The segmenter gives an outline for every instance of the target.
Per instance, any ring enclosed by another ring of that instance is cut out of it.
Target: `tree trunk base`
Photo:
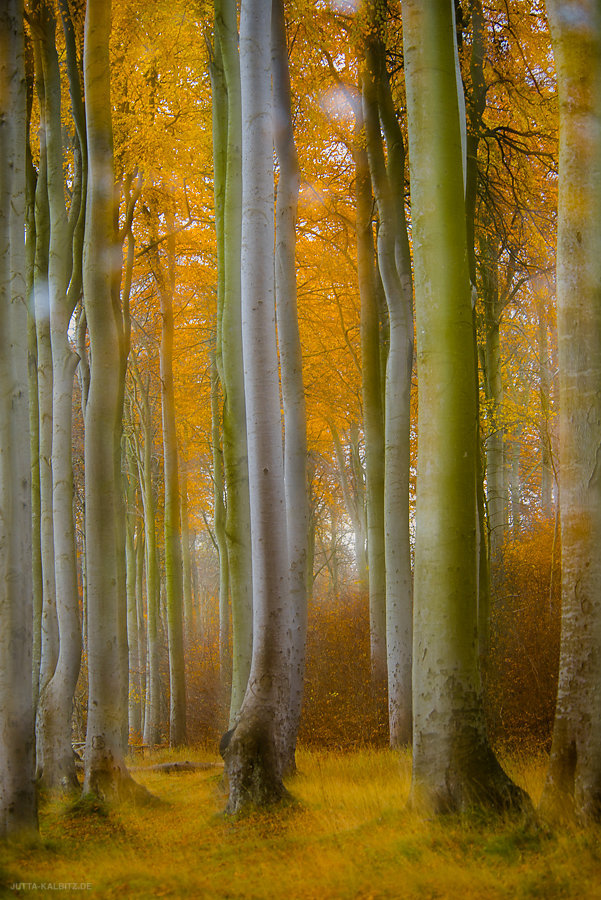
[[[227,746],[224,750],[225,769],[229,784],[229,797],[226,809],[226,814],[236,814],[249,811],[253,809],[276,805],[290,799],[290,795],[284,786],[280,774],[273,735],[256,720],[250,723],[240,723],[234,730]]]
[[[148,806],[160,805],[161,801],[144,787],[133,780],[124,765],[114,761],[109,756],[91,766],[86,771],[83,791],[84,795],[91,795],[109,803],[114,803],[118,804],[128,802],[135,805]]]
[[[413,778],[409,803],[411,809],[429,814],[440,815],[469,812],[477,809],[495,812],[533,812],[533,806],[529,795],[512,781],[502,768],[490,748],[486,748],[480,760],[467,760],[467,766],[449,764],[443,771],[435,772],[431,778],[425,773]]]

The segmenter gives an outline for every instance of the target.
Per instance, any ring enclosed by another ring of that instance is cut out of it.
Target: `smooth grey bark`
[[[28,357],[31,473],[32,523],[32,573],[33,595],[33,705],[36,709],[39,692],[39,680],[41,657],[41,628],[43,593],[43,580],[40,525],[41,521],[40,468],[39,451],[39,418],[37,361],[37,342],[34,303],[34,275],[36,244],[35,221],[35,188],[37,177],[31,157],[29,127],[31,114],[29,110],[27,117],[27,170],[26,174],[27,188],[26,225],[25,244],[27,275],[26,297],[28,298],[28,321],[27,325]]]
[[[307,437],[301,347],[298,323],[295,254],[297,213],[300,175],[292,122],[291,93],[283,0],[273,0],[271,24],[273,103],[273,139],[279,167],[276,208],[275,263],[275,284],[277,327],[284,427],[284,474],[288,552],[288,587],[285,612],[288,649],[288,699],[285,703],[280,752],[282,773],[296,770],[295,753],[304,689],[307,624],[307,601],[306,570],[308,535]]]
[[[362,145],[363,115],[359,106],[355,128],[356,136],[353,153],[356,171],[355,188],[358,280],[361,308],[360,319],[363,419],[365,446],[366,513],[367,519],[367,551],[370,615],[370,633],[373,639],[377,631],[375,622],[380,610],[386,607],[386,586],[384,512],[385,443],[384,436],[384,397],[381,373],[381,352],[382,334],[377,293],[373,225],[373,198],[367,153]],[[377,654],[376,648],[372,646],[372,660]]]
[[[48,182],[46,136],[43,124],[46,104],[40,41],[34,41],[34,51],[36,66],[36,90],[41,113],[39,133],[40,158],[35,198],[36,244],[34,259],[34,302],[37,348],[37,366],[39,429],[40,537],[42,572],[42,608],[40,626],[40,662],[38,692],[42,691],[54,672],[58,656],[58,624],[56,606],[52,496],[52,382],[53,374],[50,329],[50,304],[48,280],[50,229],[50,217],[47,186]],[[36,7],[37,15],[44,7],[38,3]]]
[[[543,813],[558,818],[601,819],[601,721],[598,714],[601,697],[601,479],[599,471],[599,449],[601,445],[601,233],[598,227],[601,211],[601,10],[594,0],[546,0],[558,82],[560,123],[557,273],[559,374],[560,500],[562,571],[562,610],[559,683],[550,762],[541,803]]]
[[[218,362],[224,397],[223,420],[223,456],[227,498],[226,531],[232,616],[232,692],[230,710],[230,725],[240,709],[248,681],[252,649],[252,568],[250,538],[250,512],[244,378],[241,363],[243,358],[241,312],[241,209],[242,187],[241,154],[242,129],[241,120],[241,92],[236,0],[216,0],[215,7],[216,40],[219,44],[227,91],[227,135],[225,189],[223,215],[223,307],[218,313]]]
[[[169,708],[169,746],[176,747],[186,743],[186,698],[183,623],[183,583],[179,471],[173,374],[173,343],[174,333],[173,300],[175,292],[175,236],[172,210],[167,211],[166,221],[168,231],[167,244],[168,260],[166,278],[162,265],[158,249],[155,254],[154,273],[159,295],[161,314],[161,338],[159,351],[163,445],[164,503],[164,531],[165,547],[164,554],[169,666],[170,699]]]
[[[430,4],[417,0],[403,0],[403,37],[409,125],[413,249],[414,253],[418,347],[419,437],[415,558],[415,599],[413,676],[413,748],[412,803],[442,813],[481,804],[495,808],[524,804],[526,795],[512,783],[498,763],[487,740],[478,665],[477,478],[476,374],[470,287],[465,228],[461,227],[464,198],[460,121],[455,74],[453,14],[451,3]]]
[[[219,377],[214,353],[211,359],[211,404],[212,426],[213,490],[215,540],[217,544],[219,559],[219,651],[221,687],[225,687],[231,677],[230,638],[229,568],[228,563],[226,531],[226,509],[224,499],[224,478],[219,406]]]
[[[393,104],[382,37],[377,33],[368,40],[366,51],[366,70],[363,76],[363,112],[365,121],[369,166],[379,214],[378,246],[378,264],[388,308],[389,340],[385,388],[385,472],[384,505],[386,587],[386,621],[385,642],[388,688],[390,739],[393,746],[410,743],[411,737],[412,592],[409,520],[410,428],[411,382],[413,360],[413,285],[404,201],[405,173],[405,147]],[[385,5],[374,1],[372,11],[374,18],[385,14]],[[386,142],[387,156],[384,155],[383,136]]]
[[[189,523],[188,484],[188,463],[184,462],[181,467],[180,517],[181,527],[182,561],[183,595],[184,634],[188,640],[196,634],[196,620],[192,592],[191,555],[191,537]]]
[[[0,512],[0,837],[37,831],[37,804],[34,780],[34,718],[32,694],[32,605],[31,554],[32,549],[27,358],[27,329],[26,266],[24,241],[26,190],[25,175],[26,109],[23,27],[23,5],[21,0],[7,0],[0,9]]]
[[[287,529],[274,294],[274,211],[271,37],[272,0],[243,0],[241,9],[240,54],[242,94],[243,174],[242,254],[241,258],[244,366],[248,434],[253,584],[253,652],[249,682],[237,722],[224,756],[229,783],[228,812],[233,813],[254,805],[262,806],[280,801],[286,794],[281,778],[276,735],[283,705],[287,700],[287,668],[284,611],[289,590]]]
[[[125,475],[126,519],[126,579],[127,613],[128,663],[128,728],[129,740],[138,743],[142,737],[142,694],[141,671],[139,648],[139,630],[137,596],[136,596],[138,556],[136,552],[136,529],[137,521],[136,498],[136,462],[132,448],[128,441],[126,448],[126,459],[127,469]]]
[[[111,0],[88,0],[85,22],[84,53],[84,85],[86,100],[86,127],[89,164],[83,274],[84,299],[90,342],[91,363],[89,393],[85,410],[85,480],[86,502],[85,516],[88,611],[88,714],[85,757],[84,792],[110,798],[120,798],[142,793],[127,773],[123,756],[123,679],[120,639],[120,604],[125,604],[125,596],[120,597],[119,523],[121,483],[116,477],[116,445],[120,436],[122,353],[120,343],[120,310],[115,308],[114,263],[116,244],[113,215],[113,160],[110,91],[109,41],[111,13]]]
[[[225,689],[231,678],[229,573],[226,530],[226,510],[224,494],[224,468],[219,388],[220,378],[217,356],[221,346],[221,328],[225,290],[225,203],[227,160],[228,101],[218,29],[216,20],[215,25],[215,46],[210,55],[209,69],[211,78],[215,221],[217,244],[217,325],[216,348],[211,357],[211,436],[213,467],[213,515],[215,535],[219,558],[219,646],[221,687]]]
[[[131,369],[136,382],[138,394],[138,406],[143,434],[143,458],[140,467],[140,481],[142,488],[144,523],[144,535],[147,611],[146,628],[147,665],[144,726],[143,733],[144,743],[152,747],[160,741],[160,697],[161,691],[159,665],[159,587],[156,560],[157,551],[156,540],[155,501],[153,483],[152,449],[153,443],[151,410],[148,393],[148,385],[143,385],[134,360],[132,358]]]
[[[45,100],[43,125],[46,139],[46,178],[50,224],[48,275],[48,288],[52,366],[52,437],[51,452],[54,573],[58,630],[58,655],[55,668],[40,692],[36,724],[37,776],[45,787],[78,788],[71,742],[71,723],[74,693],[79,673],[81,654],[81,633],[76,564],[75,530],[73,514],[72,427],[72,400],[74,379],[78,358],[71,348],[68,333],[69,323],[81,290],[81,255],[84,218],[83,169],[80,156],[76,155],[74,185],[69,218],[66,211],[61,124],[60,75],[55,40],[56,23],[50,10],[44,6],[38,20]]]

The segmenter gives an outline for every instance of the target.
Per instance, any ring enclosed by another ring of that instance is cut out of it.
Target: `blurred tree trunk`
[[[104,797],[118,797],[142,792],[128,776],[123,757],[123,693],[122,648],[120,640],[120,604],[125,605],[125,596],[121,597],[119,523],[121,486],[116,477],[116,445],[120,437],[122,362],[121,312],[115,305],[114,274],[108,261],[114,258],[116,241],[112,190],[106,188],[114,184],[110,95],[109,47],[111,3],[106,0],[88,0],[85,23],[84,64],[84,82],[86,101],[86,125],[89,167],[88,172],[87,212],[84,246],[83,285],[91,355],[90,385],[85,412],[85,512],[88,613],[88,714],[85,759],[84,792]]]
[[[599,449],[601,442],[601,309],[598,298],[601,279],[601,166],[601,10],[594,0],[576,0],[570,3],[546,0],[558,81],[560,118],[559,183],[559,216],[557,272],[560,421],[560,506],[562,562],[562,617],[559,684],[550,763],[541,804],[545,813],[561,818],[574,814],[582,820],[601,820],[601,729],[598,711],[601,703],[601,655],[599,643],[601,628],[601,479],[599,471]]]
[[[197,624],[194,612],[192,594],[191,553],[190,554],[191,542],[189,523],[188,487],[188,465],[186,460],[181,467],[180,519],[181,523],[182,563],[183,593],[184,632],[187,639],[190,640],[195,636]]]
[[[52,500],[52,376],[53,378],[48,278],[50,230],[50,216],[48,196],[48,167],[45,129],[43,125],[46,107],[45,88],[40,40],[35,40],[34,45],[36,91],[40,108],[39,147],[39,169],[35,195],[35,224],[36,242],[34,262],[34,303],[37,347],[37,370],[39,425],[40,538],[42,573],[42,604],[40,624],[40,661],[38,695],[44,689],[56,667],[59,645],[56,600]],[[42,7],[39,1],[35,8],[37,15]]]
[[[159,648],[158,620],[159,614],[159,588],[156,561],[156,519],[153,480],[152,447],[153,443],[151,410],[148,393],[148,385],[144,385],[138,372],[136,364],[132,361],[131,370],[137,385],[138,407],[143,433],[143,446],[140,477],[142,487],[144,526],[144,536],[147,610],[146,627],[147,660],[146,671],[145,711],[143,737],[144,743],[151,747],[155,746],[160,740],[160,697]]]
[[[175,291],[175,238],[173,213],[170,205],[171,201],[167,199],[168,210],[166,214],[167,240],[167,273],[163,269],[158,249],[155,250],[153,267],[159,295],[161,315],[160,367],[164,476],[165,591],[166,598],[170,691],[169,734],[170,746],[176,747],[186,743],[186,697],[183,631],[183,582],[179,475],[173,371],[173,341],[174,335],[173,302]]]
[[[384,523],[384,479],[385,475],[384,402],[381,373],[381,347],[382,339],[376,281],[376,266],[373,230],[373,198],[367,153],[362,145],[363,116],[359,107],[355,126],[356,136],[353,153],[356,171],[355,188],[358,280],[361,308],[360,320],[363,417],[365,444],[366,511],[367,519],[367,558],[369,593],[372,670],[380,653],[383,627],[382,614],[386,604],[385,536]]]
[[[219,556],[219,643],[220,677],[223,689],[231,678],[230,641],[229,567],[228,563],[226,530],[226,512],[224,496],[223,454],[221,444],[221,434],[219,408],[219,379],[214,353],[211,360],[211,397],[213,476],[214,522],[215,535]]]
[[[128,441],[126,445],[126,463],[125,484],[126,506],[126,577],[127,611],[128,663],[129,674],[128,683],[128,727],[129,739],[139,743],[142,736],[142,703],[141,662],[139,640],[140,624],[138,620],[138,604],[137,599],[138,565],[141,561],[136,546],[136,527],[137,521],[136,498],[136,474],[137,466],[132,447]]]
[[[27,310],[24,237],[26,192],[25,176],[26,112],[23,33],[23,5],[21,0],[7,0],[0,8],[0,387],[0,674],[0,837],[37,831],[37,804],[34,777],[34,719],[32,689],[31,473],[30,469],[27,358]]]
[[[478,668],[477,504],[476,499],[477,457],[476,369],[465,227],[461,227],[464,193],[460,121],[454,53],[453,5],[431,4],[418,0],[403,0],[403,35],[409,126],[412,214],[418,341],[419,445],[415,559],[413,804],[439,812],[467,808],[475,803],[500,808],[523,802],[523,794],[505,775],[488,744]]]
[[[37,21],[40,60],[42,64],[45,104],[41,127],[45,130],[48,206],[50,223],[48,289],[53,374],[52,439],[51,469],[52,473],[54,568],[59,647],[55,669],[41,689],[37,714],[36,739],[38,779],[47,787],[78,788],[71,742],[71,725],[74,693],[79,673],[81,654],[81,634],[73,509],[72,433],[72,406],[74,379],[78,358],[71,348],[68,333],[70,319],[81,293],[82,250],[85,216],[85,147],[76,148],[72,197],[69,218],[66,211],[61,122],[61,85],[55,39],[56,22],[50,9],[41,4]],[[78,80],[74,90],[79,90]]]

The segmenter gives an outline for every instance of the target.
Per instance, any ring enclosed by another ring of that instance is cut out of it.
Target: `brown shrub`
[[[371,684],[370,665],[369,611],[367,596],[350,594],[338,598],[316,599],[311,602],[309,609],[305,695],[299,738],[303,744],[329,748],[348,749],[366,744],[386,745],[388,741],[388,728],[385,690],[375,690]]]
[[[494,741],[510,747],[525,746],[540,749],[550,746],[556,698],[559,655],[560,621],[560,556],[559,541],[554,549],[553,521],[538,524],[516,541],[507,541],[504,550],[504,567],[498,578],[491,605],[491,639],[486,681],[486,696],[490,730]]]

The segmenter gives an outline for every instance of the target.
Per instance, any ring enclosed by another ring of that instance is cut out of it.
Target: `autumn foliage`
[[[504,565],[492,604],[491,621],[491,645],[486,677],[489,724],[495,741],[513,749],[518,747],[547,748],[550,744],[555,704],[559,658],[560,608],[560,549],[553,520],[542,520],[520,535],[519,540],[507,540],[504,549]]]

